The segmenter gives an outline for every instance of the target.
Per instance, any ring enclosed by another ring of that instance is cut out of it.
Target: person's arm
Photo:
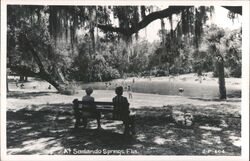
[[[114,112],[117,112],[117,106],[116,97],[117,96],[113,97],[112,101],[114,106]]]
[[[128,103],[128,101],[126,97],[124,97],[124,103]]]
[[[94,97],[91,97],[90,101],[92,102],[96,102],[95,101]],[[94,108],[98,107],[96,105],[92,105],[93,109]]]
[[[129,105],[128,101],[126,97],[124,97],[124,103],[127,105],[125,107],[127,108],[125,108],[128,112],[129,110]]]

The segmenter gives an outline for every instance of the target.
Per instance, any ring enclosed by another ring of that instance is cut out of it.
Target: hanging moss
[[[187,18],[188,18],[188,14],[186,13],[189,11],[183,11],[181,15],[181,19],[182,23],[181,22],[182,26],[181,24],[182,28],[182,33],[185,34],[189,33],[189,29],[188,25],[189,25]]]
[[[56,43],[59,40],[57,39],[61,39],[65,37],[66,41],[68,41],[68,36],[70,36],[70,41],[72,49],[74,45],[77,41],[76,37],[76,33],[77,27],[78,29],[80,25],[79,24],[84,22],[83,19],[79,20],[79,13],[83,18],[84,16],[83,10],[80,6],[81,9],[78,8],[80,7],[64,6],[49,6],[49,31]]]
[[[57,37],[57,30],[59,23],[58,25],[57,16],[57,12],[56,7],[52,6],[50,6],[49,9],[49,31],[52,36],[54,39],[55,41]]]
[[[146,15],[145,13],[146,11],[146,7],[145,6],[141,6],[141,16],[142,20]]]
[[[173,39],[174,34],[173,31],[173,25],[172,14],[169,18],[170,26],[170,34]]]

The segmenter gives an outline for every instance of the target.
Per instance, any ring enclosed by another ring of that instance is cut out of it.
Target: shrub
[[[76,87],[77,88],[73,83],[71,83],[69,84],[64,86],[62,90],[59,92],[62,94],[69,95],[73,95],[77,93]]]
[[[108,81],[114,79],[120,78],[121,76],[117,69],[115,69],[111,67],[105,67],[103,70],[102,77],[102,81]]]
[[[224,74],[225,78],[229,78],[230,76],[230,70],[228,68],[224,68]],[[218,77],[218,72],[216,68],[213,72],[213,77]]]
[[[235,66],[234,68],[230,68],[230,76],[233,77],[241,78],[242,73],[241,70],[241,65],[237,65],[239,66]]]

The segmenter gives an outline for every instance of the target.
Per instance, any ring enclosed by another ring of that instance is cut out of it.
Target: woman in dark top
[[[114,119],[119,119],[123,120],[124,126],[125,124],[125,129],[124,134],[129,134],[130,130],[130,128],[134,128],[133,127],[132,119],[129,116],[130,111],[129,110],[129,105],[128,101],[126,97],[122,96],[123,92],[123,87],[119,86],[120,87],[116,87],[115,92],[116,92],[116,96],[112,99],[114,106],[114,111],[113,115]]]
[[[128,115],[129,113],[129,105],[128,101],[126,97],[122,96],[123,92],[123,88],[124,87],[120,86],[116,88],[115,91],[117,95],[112,99],[114,100],[112,100],[115,106],[115,112],[119,112],[116,114],[118,114],[122,115],[120,114]]]

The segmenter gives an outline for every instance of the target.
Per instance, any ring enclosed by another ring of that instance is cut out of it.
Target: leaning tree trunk
[[[226,89],[225,82],[224,67],[224,60],[222,56],[219,56],[217,62],[218,77],[219,81],[219,85],[220,99],[225,99],[227,98]]]
[[[58,92],[62,93],[64,89],[63,85],[59,84],[59,82],[55,79],[53,75],[46,72],[40,72],[39,75],[40,78],[48,82],[49,83],[58,90]]]
[[[24,75],[28,77],[29,76],[37,77],[42,79],[46,81],[56,88],[60,93],[63,93],[65,89],[64,86],[59,83],[56,77],[56,74],[52,72],[53,73],[48,72],[45,68],[45,67],[42,62],[39,56],[39,52],[33,47],[32,41],[29,40],[26,34],[24,35],[22,35],[23,40],[26,44],[28,49],[29,49],[32,54],[33,57],[35,61],[38,66],[39,70],[39,72],[37,73],[33,71],[28,67],[24,66],[12,66],[12,70]]]

